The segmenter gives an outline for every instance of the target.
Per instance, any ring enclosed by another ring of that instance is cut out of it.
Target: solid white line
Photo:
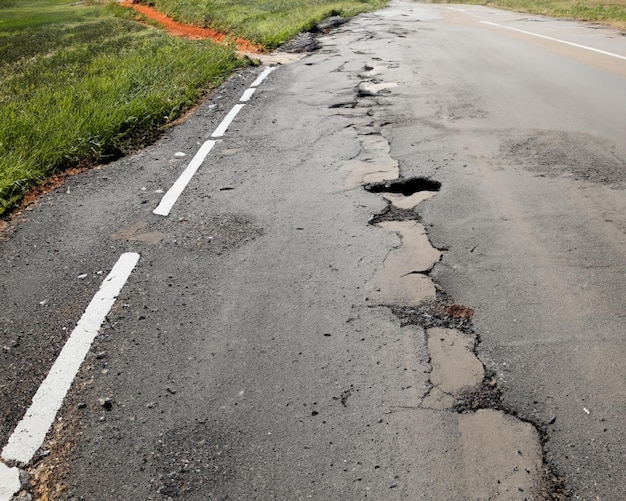
[[[220,137],[224,135],[229,126],[242,108],[246,105],[243,104],[238,104],[233,107],[210,137]]]
[[[270,73],[276,69],[275,65],[274,67],[267,67],[257,78],[250,86],[251,87],[255,87],[261,84]]]
[[[249,100],[254,93],[256,89],[254,88],[250,88],[246,90],[240,99],[240,102],[245,102],[249,101]]]
[[[190,162],[186,168],[171,188],[166,192],[157,208],[153,210],[153,214],[167,216],[189,182],[217,141],[207,140],[201,147]]]
[[[491,22],[482,20],[479,22],[486,24],[514,31],[544,39],[587,50],[623,60],[626,60],[626,56],[624,56],[606,51],[583,45],[539,34]]]
[[[69,389],[105,318],[138,261],[140,256],[136,253],[123,253],[86,309],[49,372],[34,396],[31,405],[13,432],[2,452],[2,459],[13,460],[26,464],[31,461],[34,454],[42,444],[49,429],[54,420],[66,394]]]

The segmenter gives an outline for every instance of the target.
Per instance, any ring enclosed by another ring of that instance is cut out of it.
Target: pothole
[[[393,208],[401,210],[408,210],[413,209],[422,202],[434,196],[442,187],[440,182],[423,177],[413,177],[392,181],[386,181],[375,183],[371,183],[363,187],[369,192],[381,194],[390,204]]]
[[[369,184],[363,187],[368,191],[374,193],[387,193],[400,194],[404,196],[411,196],[418,192],[428,191],[429,192],[438,192],[441,187],[441,183],[431,179],[423,177],[412,177],[403,179],[395,181],[388,181]]]

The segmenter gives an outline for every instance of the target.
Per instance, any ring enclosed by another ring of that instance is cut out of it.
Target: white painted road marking
[[[0,462],[0,501],[10,501],[14,494],[20,490],[21,484],[19,477],[19,469],[14,467],[10,468],[4,464]]]
[[[43,382],[37,391],[28,410],[11,435],[1,454],[2,460],[28,464],[42,444],[71,385],[103,322],[139,259],[139,253],[125,253],[119,259],[88,306]],[[209,140],[203,144],[185,170],[162,199],[154,214],[168,216],[175,203],[217,141]],[[0,462],[0,501],[9,501],[20,488],[19,469]],[[231,123],[245,104],[236,104],[213,133],[212,137],[222,137]],[[241,96],[240,102],[247,102],[261,83],[276,67],[267,67]]]
[[[222,137],[225,133],[229,126],[242,108],[246,105],[242,104],[238,104],[233,107],[213,133],[211,137]]]
[[[276,69],[276,67],[267,67],[257,78],[250,86],[251,87],[256,87],[261,84],[270,73]]]
[[[168,216],[173,206],[176,202],[193,176],[215,144],[215,141],[209,140],[204,143],[194,157],[187,167],[174,184],[163,197],[157,208],[152,211],[155,215]],[[241,103],[248,101],[255,91],[257,86],[264,81],[267,76],[276,68],[274,67],[267,67],[257,78],[245,92],[240,99],[240,103],[235,105],[229,112],[212,134],[211,137],[216,138],[224,136],[228,128],[237,115],[245,105]]]
[[[528,35],[571,46],[594,52],[623,60],[626,60],[626,56],[624,56],[599,49],[571,42],[566,41],[552,37],[531,32],[524,30],[487,21],[481,20],[481,23],[506,29],[522,33]]]
[[[138,261],[140,256],[136,253],[123,253],[86,309],[45,379],[37,391],[30,406],[12,434],[2,452],[2,459],[7,461],[12,460],[27,464],[41,445],[69,389],[105,318]]]
[[[245,102],[249,101],[249,100],[254,93],[256,89],[251,87],[252,88],[247,89],[244,93],[240,99],[240,102]]]
[[[207,140],[201,147],[180,176],[171,188],[166,193],[162,198],[160,204],[152,212],[157,215],[167,216],[189,182],[217,141]]]

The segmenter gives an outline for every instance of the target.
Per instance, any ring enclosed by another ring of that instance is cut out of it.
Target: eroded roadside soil
[[[170,35],[180,37],[195,39],[209,39],[221,44],[234,44],[237,50],[241,52],[253,54],[265,52],[262,46],[256,45],[245,39],[237,37],[233,37],[215,30],[178,22],[163,14],[147,4],[135,2],[131,0],[126,0],[120,3],[122,6],[131,8],[149,20],[155,21],[165,29]],[[141,22],[144,18],[138,17],[137,20]]]

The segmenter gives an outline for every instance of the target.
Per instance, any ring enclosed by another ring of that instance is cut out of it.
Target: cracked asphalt
[[[103,325],[41,449],[24,469],[22,496],[53,500],[214,499],[538,500],[543,499],[617,500],[626,497],[624,296],[626,153],[623,148],[626,62],[502,27],[515,28],[626,56],[626,42],[611,31],[482,8],[393,2],[387,9],[359,17],[316,39],[319,48],[296,62],[278,66],[258,88],[202,164],[166,218],[151,213],[196,152],[262,70],[254,67],[236,74],[187,119],[151,147],[119,161],[76,176],[7,223],[1,234],[0,311],[0,438],[4,446],[80,316],[121,253],[138,252],[140,259]]]

